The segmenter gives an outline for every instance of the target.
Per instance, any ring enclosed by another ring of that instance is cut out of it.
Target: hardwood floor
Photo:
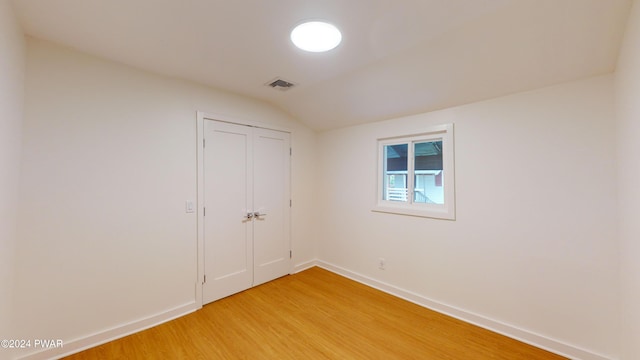
[[[565,358],[429,310],[319,268],[313,268],[303,272],[285,277],[207,305],[202,310],[147,330],[68,357],[69,360],[92,359],[376,359],[562,359]]]

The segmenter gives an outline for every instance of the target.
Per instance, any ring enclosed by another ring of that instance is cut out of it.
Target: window
[[[453,124],[430,127],[423,132],[404,136],[378,139],[378,174],[377,203],[373,211],[454,220],[455,216],[454,181]]]

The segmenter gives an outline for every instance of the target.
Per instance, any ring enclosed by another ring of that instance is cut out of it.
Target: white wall
[[[640,106],[634,98],[640,91],[640,10],[635,5],[616,77],[618,132],[614,128],[613,78],[606,76],[426,114],[322,133],[316,147],[316,135],[276,109],[250,99],[126,67],[33,39],[28,41],[26,97],[20,206],[16,206],[22,120],[23,39],[6,0],[0,0],[0,272],[0,319],[6,320],[11,310],[10,288],[15,281],[14,337],[43,337],[73,341],[192,302],[195,278],[196,215],[184,213],[184,200],[195,199],[195,111],[200,110],[293,128],[293,245],[296,264],[303,266],[318,253],[319,260],[418,295],[547,338],[569,350],[580,349],[618,359],[619,337],[623,336],[622,359],[640,358],[640,349],[633,335],[640,332],[640,306],[639,226],[634,216],[640,212],[638,148]],[[375,198],[376,138],[394,127],[413,131],[427,125],[455,122],[456,126],[457,220],[452,222],[370,212]],[[618,327],[619,317],[617,224],[621,233],[623,332]],[[615,200],[616,160],[619,165],[619,207]],[[14,231],[15,207],[19,208],[19,243]],[[386,258],[387,270],[378,270],[378,257]],[[9,330],[7,321],[0,321],[0,334]],[[17,242],[17,257],[11,257]]]
[[[321,261],[371,282],[388,285],[444,305],[486,318],[485,324],[504,323],[510,330],[524,330],[525,338],[577,357],[599,358],[598,353],[615,359],[618,347],[618,252],[616,238],[615,148],[613,78],[605,76],[435,112],[326,132],[319,134],[322,211],[319,256]],[[383,137],[391,130],[419,131],[422,127],[443,123],[455,123],[456,205],[457,221],[448,221],[370,212],[376,195],[376,138]],[[386,270],[378,270],[378,257],[386,258]]]
[[[640,104],[637,97],[640,92],[640,3],[635,1],[628,21],[627,30],[616,73],[616,93],[618,117],[617,128],[618,154],[619,230],[621,262],[622,296],[622,346],[623,354],[622,359],[640,359],[640,343],[637,338],[640,333],[640,223],[638,219],[640,212]]]
[[[310,226],[313,202],[315,134],[280,111],[264,103],[186,82],[159,76],[89,56],[50,43],[28,39],[24,137],[16,296],[16,336],[61,339],[67,344],[107,330],[193,303],[196,278],[196,214],[185,214],[185,200],[196,200],[196,111],[219,114],[293,129],[294,154],[292,168],[294,209],[292,238],[296,265],[315,258],[314,233]]]
[[[16,208],[18,204],[18,194],[23,113],[23,93],[25,50],[24,38],[15,18],[9,0],[0,0],[0,339],[10,338],[12,334],[10,321],[12,309],[13,282],[15,265],[14,260],[15,248],[17,240],[17,225]],[[6,350],[0,348],[0,359]]]

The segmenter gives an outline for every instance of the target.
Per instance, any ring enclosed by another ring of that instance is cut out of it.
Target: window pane
[[[442,140],[438,141],[433,141],[414,143],[414,162],[415,166],[414,189],[414,197],[413,201],[416,203],[423,203],[444,204],[443,169]]]
[[[408,144],[399,144],[397,145],[388,145],[384,146],[384,157],[383,161],[384,165],[383,194],[383,200],[404,202],[408,202],[407,181],[407,164]]]

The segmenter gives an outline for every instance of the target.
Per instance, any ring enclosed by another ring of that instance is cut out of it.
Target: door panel
[[[206,283],[203,288],[203,302],[207,303],[251,287],[253,282],[253,247],[252,238],[253,227],[251,221],[244,216],[252,209],[251,199],[253,182],[251,128],[213,121],[205,121],[205,128],[204,171],[205,217],[204,230],[205,242],[204,246]]]
[[[288,133],[264,129],[256,128],[254,134],[254,208],[261,214],[266,214],[255,218],[254,223],[254,286],[288,274],[290,270],[290,232],[289,228],[290,210],[290,137]]]

